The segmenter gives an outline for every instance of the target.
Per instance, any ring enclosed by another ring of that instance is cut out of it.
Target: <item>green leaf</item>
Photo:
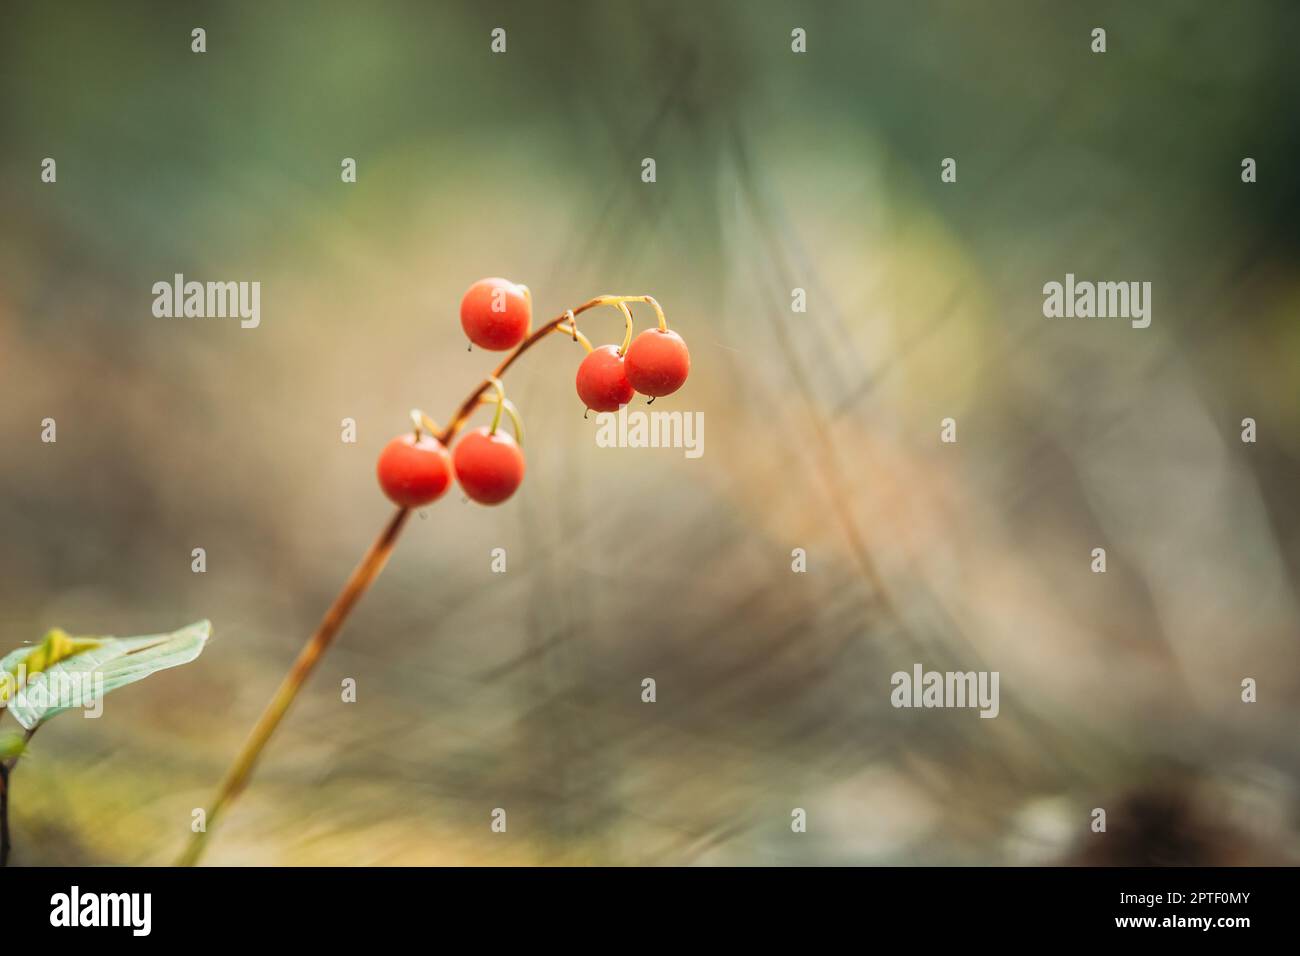
[[[0,660],[0,707],[6,707],[27,731],[72,706],[89,707],[108,693],[159,671],[193,661],[202,651],[212,628],[206,619],[169,634],[122,638],[110,637],[71,637],[56,628],[47,634],[41,645],[20,648]]]

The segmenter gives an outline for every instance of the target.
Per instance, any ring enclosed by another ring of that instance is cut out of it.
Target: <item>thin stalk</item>
[[[7,765],[0,764],[0,867],[7,867],[11,846],[11,841],[9,823],[9,769]]]
[[[9,821],[9,810],[11,781],[12,773],[20,756],[15,756],[6,761],[0,762],[0,867],[7,866],[12,846]],[[26,732],[23,741],[24,748],[38,728],[34,727]]]
[[[409,516],[409,510],[401,509],[392,518],[347,580],[316,631],[303,648],[255,725],[221,784],[206,817],[204,830],[193,834],[177,865],[194,866],[205,851],[208,834],[222,812],[245,788],[265,747],[309,676],[354,607],[383,569]],[[530,334],[463,401],[447,426],[436,434],[444,445],[449,444],[489,389],[500,386],[499,380],[522,354],[566,321],[601,305],[615,305],[630,301],[647,302],[663,317],[658,305],[650,296],[598,296],[551,320]],[[431,428],[435,424],[420,413],[414,424]]]
[[[207,828],[215,824],[222,810],[244,789],[263,750],[305,682],[354,607],[383,569],[410,514],[409,509],[400,509],[394,515],[351,574],[324,617],[316,632],[306,643],[252,730],[220,786],[205,820],[204,830],[194,833],[178,864],[187,866],[196,864],[206,845]]]
[[[493,387],[493,379],[500,379],[522,354],[553,331],[563,322],[575,316],[605,303],[610,297],[603,296],[594,298],[546,323],[533,332],[510,353],[501,362],[469,395],[461,404],[452,418],[448,426],[439,433],[438,438],[445,444],[449,443],[478,405],[480,397]]]

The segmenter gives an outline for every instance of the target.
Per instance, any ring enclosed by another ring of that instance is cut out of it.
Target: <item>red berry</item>
[[[614,345],[605,345],[588,353],[578,368],[576,379],[577,392],[586,407],[597,412],[612,412],[631,401],[634,391],[625,374],[624,361]]]
[[[468,497],[482,504],[498,504],[510,498],[524,479],[525,463],[523,452],[513,438],[501,430],[491,434],[486,426],[465,434],[454,447],[453,462],[457,479]]]
[[[631,343],[624,357],[624,367],[627,380],[636,391],[648,396],[655,397],[671,394],[680,388],[687,378],[690,367],[689,353],[683,339],[675,332],[656,328],[642,332]]]
[[[395,438],[386,445],[379,457],[377,471],[380,484],[385,494],[396,504],[404,508],[415,508],[431,503],[441,496],[449,487],[451,478],[451,460],[447,448],[435,438],[424,434],[418,441],[409,433]]]
[[[524,288],[506,279],[493,277],[479,280],[468,289],[461,302],[460,313],[463,330],[472,343],[488,350],[499,351],[511,349],[520,343],[527,334],[531,320],[531,304]]]

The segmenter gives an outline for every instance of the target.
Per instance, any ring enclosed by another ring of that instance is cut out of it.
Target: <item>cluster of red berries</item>
[[[576,379],[577,393],[588,409],[599,412],[613,412],[630,402],[635,392],[654,398],[671,394],[680,388],[689,374],[690,360],[686,345],[677,332],[656,328],[641,333],[621,348],[611,345],[602,346],[589,352],[578,368]]]
[[[482,427],[467,433],[457,442],[453,454],[436,436],[414,433],[398,436],[390,441],[379,457],[377,471],[382,490],[398,507],[415,508],[429,504],[441,497],[450,486],[453,473],[467,497],[482,504],[497,504],[509,499],[522,482],[525,469],[524,455],[518,443],[503,431]]]
[[[482,504],[498,504],[510,498],[522,482],[526,464],[520,444],[520,420],[498,380],[491,378],[497,397],[480,399],[497,406],[493,424],[464,434],[450,452],[433,432],[437,429],[415,411],[415,431],[392,439],[378,458],[378,478],[383,491],[398,506],[411,509],[432,503],[448,490],[453,474],[467,497]],[[638,392],[652,399],[678,391],[687,378],[690,366],[689,353],[680,335],[668,329],[660,311],[658,328],[647,330],[632,340],[632,318],[624,302],[635,297],[602,297],[623,312],[628,328],[622,347],[607,345],[595,349],[579,331],[574,313],[566,313],[567,326],[557,323],[550,330],[568,333],[589,351],[577,370],[577,393],[587,408],[599,412],[615,412]],[[486,278],[474,283],[464,295],[460,310],[462,328],[472,343],[490,351],[506,351],[522,344],[531,326],[531,295],[527,287],[501,278]],[[511,414],[517,438],[498,430],[503,410]],[[429,434],[422,433],[422,424],[428,426]],[[636,301],[654,301],[643,296]]]

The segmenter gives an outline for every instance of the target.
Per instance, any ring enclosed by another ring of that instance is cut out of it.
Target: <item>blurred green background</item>
[[[1298,612],[1300,389],[1295,3],[782,2],[6,4],[0,41],[0,652],[61,626],[77,633],[141,634],[211,617],[215,635],[199,661],[113,695],[95,723],[70,713],[43,729],[14,777],[15,864],[169,863],[261,707],[391,509],[376,486],[373,459],[416,405],[442,421],[496,360],[464,345],[456,305],[473,279],[500,274],[531,285],[539,321],[599,293],[653,293],[692,349],[691,382],[655,408],[704,412],[706,452],[598,448],[572,388],[579,348],[558,338],[531,352],[506,381],[529,426],[528,479],[514,501],[490,510],[448,496],[418,515],[272,744],[250,789],[213,835],[207,862],[228,864],[1293,863],[1300,859],[1300,616]],[[912,667],[1001,672],[1001,716],[891,709],[889,675]],[[1153,325],[1042,318],[1042,288],[1065,276],[1153,282]],[[151,285],[179,272],[192,279],[261,281],[262,324],[153,318]],[[583,320],[598,345],[621,334],[613,311]],[[939,420],[958,420],[958,444],[939,444]],[[1108,809],[1108,834],[1089,833],[1092,807]],[[1259,680],[1259,703],[1240,703],[1242,678]],[[1108,29],[1108,53],[1089,51],[1092,27]],[[1089,572],[1092,548],[1108,549],[1108,573]],[[958,183],[940,183],[942,158],[958,159]],[[508,810],[508,834],[489,832],[494,807]],[[1238,440],[1245,416],[1258,420],[1258,444]],[[1258,160],[1259,183],[1240,182],[1244,156]],[[791,574],[791,549],[807,549],[808,573]],[[343,417],[359,422],[355,446],[339,441]],[[790,832],[793,807],[808,810],[808,833]],[[340,182],[342,158],[357,159],[358,183]],[[45,156],[57,159],[57,185],[39,181]],[[57,444],[39,442],[44,417],[57,419]],[[508,573],[490,573],[494,547],[507,549]],[[807,30],[808,53],[790,52],[792,28]],[[507,54],[488,50],[496,26],[507,29]],[[190,29],[202,26],[208,52],[190,53]],[[192,548],[207,549],[207,573],[191,573]],[[657,680],[658,702],[640,702],[642,678]],[[807,314],[790,311],[793,288],[807,290]],[[640,182],[645,156],[657,159],[657,183]],[[346,677],[358,681],[357,703],[339,702]]]

